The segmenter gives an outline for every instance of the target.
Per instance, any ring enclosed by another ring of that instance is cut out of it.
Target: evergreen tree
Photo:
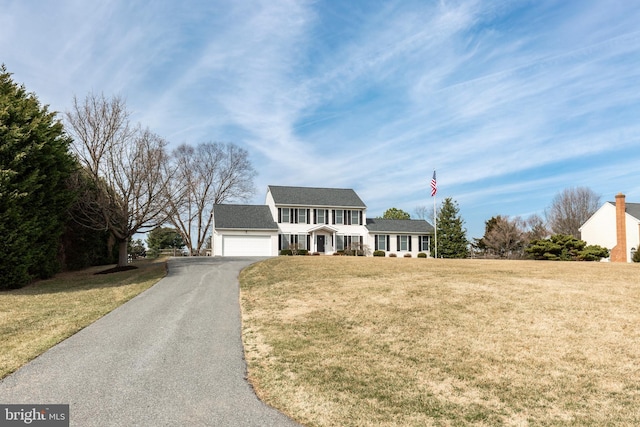
[[[398,209],[394,207],[391,208],[386,210],[381,218],[386,219],[399,219],[403,220],[410,219],[410,214],[400,209]]]
[[[149,250],[151,256],[158,256],[158,255],[162,249],[179,249],[185,246],[184,240],[177,229],[168,227],[157,227],[149,232],[147,238],[147,243]]]
[[[466,231],[463,227],[463,221],[459,214],[459,208],[456,202],[449,198],[445,198],[437,215],[437,233],[438,257],[445,258],[465,258],[468,253],[468,241],[466,235]]]
[[[17,288],[23,286],[33,279],[50,277],[60,269],[58,258],[59,241],[67,215],[67,210],[75,196],[67,187],[67,179],[77,166],[69,151],[70,138],[64,133],[63,126],[55,117],[55,113],[49,112],[47,106],[41,106],[35,95],[27,92],[23,86],[15,84],[3,64],[0,68],[0,234],[2,238],[0,245],[0,288]]]

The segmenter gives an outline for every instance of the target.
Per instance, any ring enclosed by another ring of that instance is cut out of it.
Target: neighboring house
[[[285,249],[304,249],[311,253],[330,254],[341,251],[368,248],[368,255],[375,249],[403,256],[408,253],[415,257],[420,252],[427,253],[434,228],[425,220],[400,220],[366,219],[366,206],[353,189],[272,186],[268,186],[265,205],[214,205],[213,212],[214,225],[213,240],[213,255],[218,256],[275,256]]]
[[[599,245],[611,250],[610,257],[612,262],[631,262],[632,253],[639,249],[640,239],[640,203],[626,203],[625,195],[617,194],[615,202],[607,202],[592,215],[580,228],[581,238],[590,245]]]

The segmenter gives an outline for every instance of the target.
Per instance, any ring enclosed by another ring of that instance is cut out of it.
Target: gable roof
[[[640,220],[640,203],[626,203],[626,213],[627,213],[637,219]]]
[[[268,206],[264,205],[243,205],[221,204],[217,204],[213,206],[214,229],[242,229],[265,230],[278,230],[278,226],[273,219],[271,212]]]
[[[625,205],[626,209],[626,213],[632,216],[638,220],[640,221],[640,203],[628,203],[628,201]],[[606,202],[614,206],[615,208],[615,202]]]
[[[276,205],[299,206],[339,207],[352,208],[366,208],[366,206],[354,190],[348,189],[301,187],[276,186],[269,185],[268,190],[271,194]]]
[[[366,222],[367,222],[366,226],[369,231],[373,232],[396,233],[410,233],[433,234],[434,230],[433,226],[425,220],[405,220],[391,219],[367,218]]]

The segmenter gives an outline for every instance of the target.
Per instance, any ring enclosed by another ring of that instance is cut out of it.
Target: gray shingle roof
[[[289,206],[309,206],[332,207],[359,208],[366,208],[366,206],[354,190],[348,189],[301,187],[275,186],[269,184],[268,188],[273,198],[276,205]]]
[[[367,229],[372,232],[395,233],[410,233],[433,234],[434,230],[433,226],[424,220],[402,220],[371,218],[367,218],[366,225]]]
[[[276,222],[274,221],[268,206],[264,205],[246,205],[218,204],[213,206],[214,227],[217,229],[243,229],[266,230],[278,230]]]
[[[639,220],[640,220],[640,203],[625,203],[626,209],[626,213],[627,213],[632,216]],[[615,207],[615,202],[608,202],[609,203]]]
[[[640,220],[640,203],[626,203],[626,212],[637,219]]]

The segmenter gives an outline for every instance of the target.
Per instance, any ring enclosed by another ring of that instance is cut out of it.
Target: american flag
[[[433,176],[430,183],[431,189],[431,195],[432,197],[436,195],[437,191],[436,172],[434,169]]]

